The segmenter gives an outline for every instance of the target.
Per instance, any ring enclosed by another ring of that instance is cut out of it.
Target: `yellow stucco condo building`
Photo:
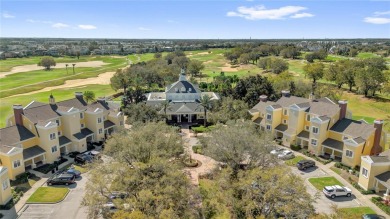
[[[87,142],[91,142],[102,141],[118,127],[124,126],[124,117],[119,105],[106,101],[104,97],[99,99],[94,103],[88,104],[84,100],[82,92],[75,92],[75,98],[59,102],[56,102],[54,97],[50,95],[49,100],[49,104],[33,101],[25,107],[21,105],[13,105],[14,114],[7,119],[7,127],[0,129],[0,153],[1,165],[8,168],[9,179],[14,180],[16,176],[22,173],[27,169],[32,168],[47,163],[52,163],[58,160],[61,154],[66,154],[74,151],[83,152],[87,150]]]
[[[379,154],[384,146],[385,142],[385,134],[382,130],[383,122],[377,121],[372,125],[362,121],[352,120],[352,113],[347,110],[347,101],[341,100],[337,104],[327,98],[314,99],[312,95],[309,99],[299,97],[291,96],[289,91],[284,90],[280,99],[276,101],[268,101],[265,95],[260,96],[260,102],[249,111],[252,116],[252,121],[259,125],[261,130],[269,132],[279,141],[286,146],[299,145],[318,156],[320,155],[338,160],[344,164],[351,167],[359,166],[361,162],[361,155]]]
[[[8,170],[6,167],[2,166],[0,166],[0,181],[1,185],[0,192],[0,205],[4,205],[8,203],[11,199],[12,198],[10,182],[8,174]]]

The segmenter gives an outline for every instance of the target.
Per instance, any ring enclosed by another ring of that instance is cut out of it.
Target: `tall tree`
[[[42,57],[40,61],[38,62],[38,66],[42,66],[45,67],[46,70],[50,70],[51,66],[56,66],[56,63],[53,57],[45,56],[46,57]]]
[[[84,91],[84,95],[83,93],[84,99],[85,99],[87,103],[91,102],[95,100],[95,93],[92,91]]]
[[[324,66],[322,63],[318,62],[314,63],[309,63],[303,67],[303,69],[305,73],[308,77],[312,79],[314,85],[316,82],[316,81],[322,78],[324,74]]]
[[[204,95],[200,98],[199,102],[200,100],[200,105],[203,109],[204,115],[204,127],[207,127],[207,114],[208,110],[211,110],[212,106],[212,101],[210,96],[208,95]]]
[[[216,124],[217,123],[225,123],[229,121],[244,120],[250,119],[250,115],[248,112],[249,109],[247,103],[241,100],[236,100],[231,97],[224,97],[214,105],[213,104],[213,108],[211,112],[209,112],[209,120]]]
[[[77,64],[72,64],[73,70],[73,74],[75,74],[75,65]]]
[[[164,113],[164,116],[166,122],[167,120],[167,110],[170,110],[172,108],[171,105],[171,104],[169,100],[166,100],[160,103],[160,107],[161,107]]]
[[[68,75],[68,65],[70,64],[65,64],[66,68],[66,71]]]
[[[203,62],[196,60],[191,60],[188,65],[188,70],[191,75],[191,76],[195,77],[193,76],[197,76],[200,74],[200,70],[201,71],[205,68],[205,64],[204,66]]]

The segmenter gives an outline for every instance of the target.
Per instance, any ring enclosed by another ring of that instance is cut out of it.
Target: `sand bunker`
[[[225,63],[224,67],[218,67],[221,68],[222,71],[227,72],[236,72],[239,70],[236,68],[232,68],[230,64],[226,63]]]
[[[33,65],[26,65],[13,67],[10,72],[0,72],[0,78],[5,77],[6,75],[15,74],[13,73],[27,72],[32,71],[41,70],[44,68],[35,64],[31,64]],[[83,67],[100,67],[109,63],[105,63],[102,61],[90,61],[88,62],[77,62],[75,64],[74,62],[76,68]],[[68,64],[68,71],[72,72],[72,63],[57,63],[56,66],[52,67],[53,68],[66,68],[66,64]]]
[[[70,88],[84,86],[82,85],[97,84],[106,85],[110,84],[110,78],[116,73],[114,72],[108,72],[100,74],[97,77],[82,79],[69,80],[65,81],[65,84],[57,86],[49,87],[47,87],[43,89],[27,93],[19,94],[14,96],[26,95],[29,95],[42,92],[49,91],[56,89]]]

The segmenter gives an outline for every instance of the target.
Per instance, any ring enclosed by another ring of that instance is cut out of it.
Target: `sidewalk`
[[[369,198],[373,197],[377,195],[364,195],[362,194],[346,180],[329,168],[334,165],[334,162],[329,163],[325,165],[299,152],[294,151],[294,153],[305,158],[306,159],[314,160],[316,163],[317,167],[321,169],[325,172],[331,176],[335,177],[336,179],[345,185],[347,185],[352,191],[352,192],[356,197],[358,199],[362,202],[361,205],[369,207],[379,214],[385,216],[385,217],[389,217],[388,215],[373,203]]]

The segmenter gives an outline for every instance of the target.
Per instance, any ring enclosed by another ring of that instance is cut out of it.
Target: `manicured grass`
[[[290,166],[296,166],[296,164],[300,161],[304,159],[304,157],[300,156],[296,156],[295,158],[285,161],[285,165],[286,164]]]
[[[85,173],[89,170],[87,168],[77,165],[74,165],[74,168],[82,173]]]
[[[369,58],[378,57],[378,55],[374,53],[364,52],[360,53],[356,56],[359,58]]]
[[[321,177],[317,178],[310,178],[309,181],[314,187],[321,191],[326,186],[338,185],[343,186],[343,184],[339,182],[336,178],[332,177]]]
[[[33,193],[27,201],[27,203],[56,203],[64,199],[67,194],[69,191],[69,189],[67,188],[47,187],[40,187]]]
[[[336,55],[328,55],[326,59],[326,60],[335,62],[336,61],[340,60],[349,59],[348,57]]]
[[[70,88],[58,89],[50,91],[37,93],[32,95],[26,95],[14,96],[0,99],[0,127],[5,127],[6,123],[6,118],[12,114],[12,108],[13,104],[22,104],[24,107],[32,101],[37,101],[41,102],[48,103],[48,99],[51,93],[54,96],[56,101],[60,101],[68,99],[74,98],[74,93],[78,91],[83,92],[87,90],[94,92],[96,97],[102,96],[106,96],[116,93],[112,89],[110,85],[86,85],[88,86],[83,86]]]
[[[342,171],[340,168],[332,167],[330,167],[330,169],[339,175],[341,175]]]
[[[341,215],[348,216],[350,218],[362,218],[360,217],[364,214],[376,214],[376,212],[370,208],[368,207],[355,207],[353,208],[341,208],[337,210],[341,213],[343,214]]]

